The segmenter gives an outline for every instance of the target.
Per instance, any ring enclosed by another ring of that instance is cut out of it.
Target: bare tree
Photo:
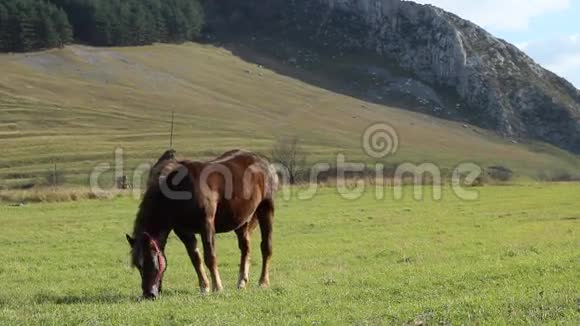
[[[305,167],[306,157],[305,153],[301,145],[298,137],[286,137],[282,138],[278,138],[273,146],[271,157],[273,162],[283,165],[287,170],[290,184],[295,184],[300,176],[301,173]]]
[[[66,181],[66,177],[64,171],[57,169],[57,165],[58,164],[54,163],[53,167],[49,172],[48,170],[45,176],[46,184],[55,187],[61,185],[63,185]]]

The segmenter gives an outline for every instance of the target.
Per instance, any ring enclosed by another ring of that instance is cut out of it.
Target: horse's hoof
[[[242,290],[246,288],[247,282],[248,281],[242,280],[240,281],[239,281],[237,286],[238,290]]]
[[[200,293],[203,295],[209,294],[210,293],[210,289],[209,287],[203,288],[204,287],[200,288]]]
[[[260,282],[259,286],[261,289],[265,289],[269,288],[270,285],[269,282]]]

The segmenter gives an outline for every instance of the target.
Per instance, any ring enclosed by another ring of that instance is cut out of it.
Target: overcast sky
[[[543,66],[566,78],[580,89],[580,0],[415,0],[415,2],[432,4],[457,14],[485,28],[493,34],[515,44]]]

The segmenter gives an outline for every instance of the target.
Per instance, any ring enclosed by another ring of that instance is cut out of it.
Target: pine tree
[[[158,36],[157,21],[155,15],[148,8],[144,7],[143,11],[144,19],[145,25],[144,23],[143,38],[144,44],[152,44],[158,40]]]
[[[61,7],[53,13],[53,19],[56,31],[59,37],[59,41],[57,46],[62,47],[66,44],[72,42],[73,36],[73,32],[67,16],[65,12]]]
[[[134,45],[142,45],[147,44],[146,39],[147,41],[147,23],[145,19],[145,12],[141,4],[135,4],[135,2],[130,10],[127,28],[129,44]]]
[[[50,15],[45,14],[37,18],[36,25],[36,34],[38,38],[36,48],[52,48],[58,46],[60,38],[56,31],[56,29]]]
[[[28,7],[22,11],[18,13],[17,17],[18,31],[18,36],[17,34],[18,42],[15,50],[22,51],[29,51],[38,48],[39,43],[39,39],[38,34],[36,29],[35,14],[31,7]]]
[[[167,38],[167,31],[165,22],[163,18],[161,1],[157,0],[145,0],[143,1],[146,11],[146,19],[149,23],[150,33],[151,34],[150,39],[148,43],[159,42]]]
[[[35,21],[36,34],[38,38],[36,46],[38,48],[52,48],[58,46],[60,42],[60,37],[56,29],[55,18],[57,10],[54,6],[49,4],[45,2],[40,2],[36,4],[35,10],[37,14]]]
[[[91,38],[93,37],[92,30],[92,18],[98,4],[107,2],[111,2],[111,0],[48,0],[53,4],[64,11],[67,16],[67,20],[71,28],[71,35],[72,33],[71,42],[73,38],[79,41],[91,43]]]
[[[189,28],[189,24],[181,8],[178,7],[174,7],[170,9],[168,18],[169,40],[175,42],[182,42],[188,39],[190,34]]]
[[[90,30],[90,42],[95,45],[102,46],[110,46],[114,44],[113,39],[113,32],[112,19],[113,15],[111,6],[106,2],[102,2],[99,6],[95,8],[91,21]]]
[[[8,28],[9,30],[9,19],[8,10],[1,2],[0,5],[0,51],[8,51],[9,49]]]
[[[183,11],[186,18],[188,22],[188,31],[187,40],[191,41],[198,37],[201,33],[202,26],[203,22],[203,11],[200,4],[195,1],[191,2],[187,0],[184,4],[184,8]]]
[[[170,1],[162,2],[161,7],[160,19],[162,22],[163,27],[160,30],[160,42],[168,42],[172,41],[173,29],[172,24],[173,18],[173,13]]]
[[[7,20],[5,27],[5,51],[18,51],[18,48],[20,41],[19,37],[20,33],[20,25],[19,20],[17,14],[19,10],[16,7],[17,2],[9,2],[5,4],[5,6],[8,15]]]
[[[129,6],[127,2],[120,2],[116,11],[117,15],[116,25],[116,30],[114,34],[115,38],[114,45],[122,46],[123,45],[127,45],[131,44],[130,29],[129,22],[131,15],[131,11]]]

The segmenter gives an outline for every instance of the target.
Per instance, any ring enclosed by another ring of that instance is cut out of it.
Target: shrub
[[[500,166],[492,166],[487,168],[487,175],[490,179],[498,181],[505,182],[511,181],[514,175],[513,171],[506,167]]]
[[[65,202],[92,199],[109,199],[114,197],[118,192],[95,193],[88,188],[80,187],[71,188],[67,187],[44,187],[38,186],[31,189],[13,190],[0,190],[0,202],[17,203],[57,202]]]
[[[275,143],[272,149],[271,154],[272,162],[282,165],[288,174],[290,184],[294,184],[298,183],[303,175],[306,159],[306,155],[300,143],[300,141],[296,136],[291,138],[279,138]]]
[[[538,174],[538,178],[540,181],[553,182],[567,182],[580,181],[580,176],[576,176],[571,174],[570,172],[562,170],[555,172],[551,174],[544,172],[546,171],[542,171]]]

